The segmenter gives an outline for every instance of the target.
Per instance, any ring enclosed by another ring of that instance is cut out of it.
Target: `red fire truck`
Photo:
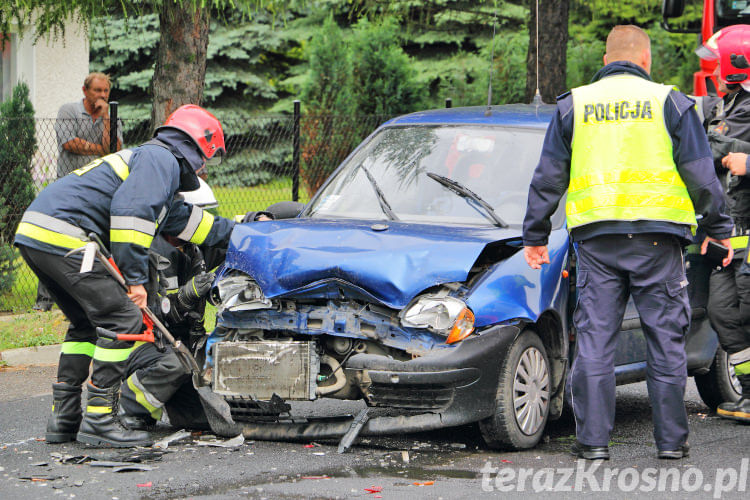
[[[702,0],[703,6],[702,20],[699,25],[695,23],[685,23],[678,20],[684,15],[686,0],[662,0],[662,25],[667,31],[675,33],[693,33],[700,34],[700,43],[707,41],[715,32],[724,27],[736,24],[750,24],[750,1],[742,0]],[[693,95],[699,96],[708,95],[717,95],[717,85],[713,73],[717,62],[700,59],[700,70],[694,73],[694,86]]]

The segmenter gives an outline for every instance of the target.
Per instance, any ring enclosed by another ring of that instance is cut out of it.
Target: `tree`
[[[533,98],[538,88],[544,102],[555,103],[557,95],[563,93],[566,89],[568,26],[569,0],[530,0],[530,14],[528,26],[529,41],[526,64],[527,69],[526,90],[526,99],[529,103]],[[539,28],[537,37],[537,18]]]
[[[286,5],[294,0],[65,0],[6,0],[0,4],[0,33],[7,35],[14,27],[22,32],[33,23],[37,38],[43,36],[64,36],[66,22],[70,19],[75,19],[88,28],[93,18],[121,13],[125,18],[155,11],[159,14],[161,35],[152,88],[153,92],[152,124],[161,124],[173,110],[186,103],[202,104],[208,40],[208,25],[212,8],[218,10],[237,9],[247,16],[262,8],[274,9]]]
[[[14,234],[23,213],[34,198],[35,193],[31,170],[32,158],[36,149],[34,110],[29,98],[29,90],[26,84],[22,83],[13,88],[12,97],[0,105],[0,293],[10,290],[15,280],[15,267],[14,263],[16,255],[12,245]]]

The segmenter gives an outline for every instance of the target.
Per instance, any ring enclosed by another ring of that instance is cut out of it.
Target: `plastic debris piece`
[[[38,462],[30,464],[32,466],[47,466],[48,464],[48,462],[44,462]]]
[[[322,475],[318,476],[302,476],[301,479],[314,480],[326,479],[330,479],[330,476],[326,475]]]
[[[127,466],[131,464],[130,462],[114,461],[96,460],[90,462],[88,466],[95,467],[113,468],[118,467]]]
[[[513,462],[509,460],[505,459],[502,459],[501,462],[503,463],[507,463],[512,464]]]
[[[426,481],[422,482],[414,482],[413,485],[418,486],[429,486],[434,485],[435,482],[433,481]]]
[[[401,452],[402,460],[405,463],[409,463],[410,461],[409,452],[407,451],[403,451]]]
[[[325,456],[325,452],[316,452],[312,453],[313,455],[320,456]]]
[[[171,434],[153,444],[155,448],[167,449],[169,445],[176,442],[181,441],[192,436],[191,433],[183,429]]]
[[[113,472],[117,473],[126,472],[133,472],[150,471],[154,469],[150,466],[142,464],[129,463],[129,464],[122,466],[113,468]]]
[[[464,449],[466,448],[466,444],[462,443],[451,443],[450,446],[451,448],[458,449]]]
[[[234,437],[224,440],[216,439],[209,441],[200,440],[196,443],[200,446],[208,446],[228,448],[236,448],[242,446],[244,443],[244,436],[240,434]]]
[[[312,444],[306,444],[305,443],[304,448],[313,448],[316,446]]]
[[[47,481],[51,481],[63,479],[67,476],[55,475],[30,475],[28,476],[19,476],[18,479],[26,481],[39,482]]]
[[[381,493],[383,488],[380,486],[373,486],[369,488],[365,488],[364,491],[371,494],[376,493]]]
[[[149,482],[137,484],[137,487],[148,488],[152,487],[152,483],[150,480]]]

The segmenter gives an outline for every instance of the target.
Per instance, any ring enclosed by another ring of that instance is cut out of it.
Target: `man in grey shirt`
[[[65,104],[60,108],[55,125],[59,156],[57,166],[57,177],[61,177],[99,157],[110,153],[110,125],[108,103],[111,82],[107,74],[95,72],[89,74],[84,81],[83,89],[84,98],[79,101]],[[120,149],[122,142],[122,124],[118,121],[118,142],[116,150]]]
[[[108,100],[111,84],[109,76],[103,73],[93,72],[86,77],[82,88],[84,96],[82,100],[65,104],[59,109],[55,127],[58,148],[57,177],[58,179],[96,159],[110,153],[110,125]],[[53,300],[46,288],[40,283],[38,287],[37,298],[33,310],[49,311],[53,305]],[[122,147],[122,123],[118,121],[117,151]]]

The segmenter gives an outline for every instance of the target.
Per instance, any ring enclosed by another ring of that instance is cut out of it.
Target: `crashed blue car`
[[[549,249],[551,263],[536,272],[524,263],[521,231],[529,185],[554,106],[512,105],[508,106],[443,109],[416,113],[389,120],[368,137],[336,170],[295,219],[238,224],[210,295],[217,308],[217,327],[207,341],[207,380],[229,403],[235,420],[242,423],[244,435],[264,439],[318,439],[421,431],[477,422],[488,447],[521,449],[536,446],[549,419],[559,418],[563,409],[565,380],[575,340],[570,318],[574,304],[574,253],[565,227],[564,206],[553,215]],[[631,382],[645,378],[645,339],[631,302],[618,349],[618,382]],[[691,371],[704,376],[717,369],[717,341],[703,314],[693,316]],[[309,401],[323,398],[366,401],[366,408],[358,414],[314,419],[290,415],[290,401]]]

